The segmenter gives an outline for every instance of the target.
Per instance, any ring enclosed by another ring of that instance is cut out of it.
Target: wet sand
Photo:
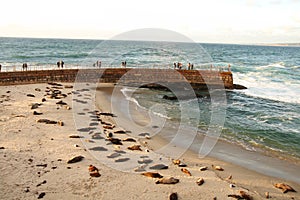
[[[168,141],[155,135],[149,139],[139,134],[159,129],[153,126],[145,127],[138,126],[122,117],[126,111],[126,101],[122,101],[117,89],[114,90],[113,99],[110,99],[111,85],[106,85],[95,93],[95,86],[83,84],[73,88],[65,88],[64,86],[69,84],[62,83],[62,87],[45,84],[39,84],[12,86],[1,86],[0,93],[0,108],[1,112],[0,123],[0,154],[1,158],[0,165],[1,172],[0,187],[0,195],[2,199],[35,199],[40,198],[51,199],[169,199],[170,194],[176,192],[179,199],[229,199],[230,194],[240,195],[240,191],[244,191],[255,199],[265,199],[265,192],[269,192],[272,199],[295,199],[299,198],[300,185],[293,182],[263,175],[244,168],[209,157],[201,159],[191,151],[186,151],[179,159],[185,163],[187,167],[181,167],[173,164],[171,155],[163,156],[155,152]],[[154,184],[158,179],[143,176],[133,170],[142,165],[144,170],[157,172],[166,177],[173,177],[179,179],[179,183],[170,185]],[[284,194],[272,185],[278,182],[285,182],[292,186],[298,193],[290,192]],[[142,125],[149,124],[149,118],[139,111],[132,110],[135,121]],[[47,90],[58,90],[67,96],[59,99],[49,98],[49,94],[45,96]],[[113,131],[113,137],[121,140],[123,144],[119,145],[113,144],[105,134],[105,130]],[[88,169],[91,164],[99,169],[100,177],[91,177]],[[168,165],[168,169],[149,169],[156,164]],[[83,160],[73,163],[67,163],[75,156],[82,156]],[[141,151],[132,151],[127,148],[133,145],[140,145]],[[53,124],[40,123],[41,119],[46,119],[60,123]],[[220,165],[225,171],[215,171],[211,165]],[[204,179],[203,185],[199,186],[195,182],[200,178]],[[186,169],[191,172],[191,176],[181,172],[182,168]],[[124,138],[132,138],[137,142],[126,142]],[[127,133],[114,133],[118,130],[125,130]],[[161,127],[160,121],[153,121],[157,126]],[[102,113],[112,113],[116,116],[107,116]],[[205,171],[198,170],[204,166],[209,168]],[[121,107],[111,107],[111,102]],[[90,103],[96,100],[96,106]],[[107,129],[111,125],[116,125],[111,129]],[[70,134],[79,138],[70,138]],[[37,104],[37,108],[32,109],[32,106]],[[144,165],[138,162],[149,163]],[[35,110],[37,115],[32,114]]]

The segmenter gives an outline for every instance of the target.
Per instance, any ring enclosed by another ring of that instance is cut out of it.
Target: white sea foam
[[[149,110],[147,108],[140,105],[137,99],[133,98],[132,96],[133,92],[137,89],[133,88],[131,88],[125,87],[121,89],[121,91],[125,97],[126,99],[126,100],[130,101],[134,103],[140,108],[145,110]],[[153,111],[150,107],[150,111],[155,115],[159,117],[167,119],[171,119],[171,117],[168,117],[165,113],[161,113],[156,111]]]
[[[272,77],[264,76],[263,72],[250,72],[246,74],[244,73],[234,73],[234,82],[245,86],[249,89],[240,91],[250,96],[268,99],[284,102],[291,103],[295,103],[300,104],[300,81],[293,81],[293,83],[287,80],[287,81],[282,80],[281,82],[277,81],[276,82],[272,80]]]

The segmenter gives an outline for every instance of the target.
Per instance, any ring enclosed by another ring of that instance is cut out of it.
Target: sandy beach
[[[166,141],[159,137],[151,136],[151,131],[158,128],[153,126],[141,128],[149,123],[149,118],[142,111],[131,109],[134,123],[127,120],[123,116],[125,112],[120,88],[115,88],[110,84],[102,84],[96,90],[95,86],[83,83],[74,86],[69,83],[60,83],[56,84],[39,84],[8,86],[1,86],[0,93],[0,155],[1,159],[0,164],[0,195],[1,199],[125,199],[170,199],[171,193],[177,193],[179,199],[267,199],[266,194],[272,199],[299,199],[300,184],[293,181],[267,176],[245,168],[210,157],[199,159],[198,155],[188,150],[179,158],[175,158],[157,153],[160,147],[165,145]],[[285,192],[273,186],[277,183],[284,183],[289,185],[298,192]],[[148,177],[140,174],[152,171],[158,173],[166,179]],[[179,179],[179,183],[167,184],[159,184],[171,178]],[[172,163],[172,159],[178,159],[187,166]],[[162,126],[158,120],[151,123]],[[89,171],[91,165],[98,169]],[[94,178],[95,172],[99,172],[100,176]],[[135,150],[127,149],[134,146],[139,148]],[[173,147],[179,151],[180,147]],[[141,133],[150,133],[149,136]],[[157,168],[158,163],[161,167]]]

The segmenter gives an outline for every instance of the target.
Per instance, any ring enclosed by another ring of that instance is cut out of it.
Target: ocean
[[[210,65],[214,63],[214,70],[225,70],[230,63],[235,83],[247,86],[248,90],[226,90],[226,114],[224,124],[221,128],[221,139],[240,146],[250,151],[257,151],[283,157],[289,157],[299,160],[300,156],[300,53],[300,47],[290,47],[247,45],[182,43],[166,42],[118,41],[84,40],[60,39],[1,38],[0,39],[0,62],[3,71],[21,70],[22,63],[28,63],[29,70],[42,69],[57,69],[56,62],[63,59],[66,68],[76,68],[95,67],[93,64],[100,59],[103,67],[120,67],[121,61],[126,61],[128,67],[173,68],[173,62],[181,62],[186,66],[188,62],[193,63],[196,69],[209,69]],[[152,109],[156,115],[170,120],[175,124],[181,123],[198,128],[200,133],[207,131],[210,125],[212,112],[210,95],[205,94],[197,100],[200,110],[199,121],[191,120],[191,116],[182,117],[179,102],[163,99],[163,95],[173,95],[169,92],[144,89],[139,89],[131,96],[131,100],[136,102],[139,106],[150,110],[155,105],[159,104],[161,109]],[[194,110],[191,106],[190,114]],[[123,94],[127,94],[125,89]]]

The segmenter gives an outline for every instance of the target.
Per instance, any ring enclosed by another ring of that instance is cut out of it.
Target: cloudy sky
[[[300,42],[300,0],[151,0],[147,1],[139,0],[84,0],[78,1],[56,0],[10,0],[1,2],[0,21],[0,36],[21,37],[66,38],[107,39],[111,38],[116,35],[131,30],[143,28],[160,28],[167,29],[181,33],[198,42],[229,43],[273,43]]]

